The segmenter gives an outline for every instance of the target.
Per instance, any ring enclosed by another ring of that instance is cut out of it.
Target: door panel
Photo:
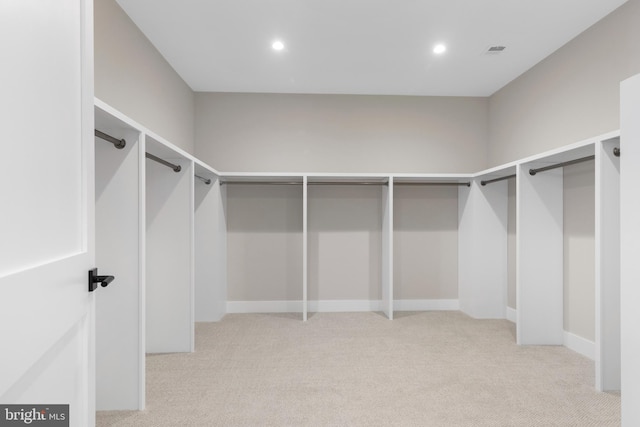
[[[54,2],[39,0],[22,0],[18,2],[3,2],[0,8],[0,50],[3,56],[0,78],[2,86],[0,101],[0,115],[2,122],[2,170],[3,179],[0,183],[0,192],[3,196],[2,219],[0,223],[0,276],[42,264],[80,252],[82,248],[82,165],[80,161],[82,111],[81,106],[81,25],[80,2],[76,0],[63,0]]]
[[[640,74],[621,82],[621,126],[620,185],[620,225],[621,247],[620,270],[621,316],[620,320],[621,330],[621,365],[622,427],[640,426],[640,362],[640,333],[638,327],[640,323],[640,311],[638,307],[640,303],[640,264],[638,260],[640,252],[640,199],[638,195],[638,185],[640,181],[640,121]]]
[[[0,181],[0,334],[2,341],[0,356],[0,403],[5,404],[20,403],[39,404],[70,404],[71,426],[90,426],[94,425],[93,402],[94,397],[92,336],[94,296],[88,292],[87,272],[93,265],[93,162],[93,109],[92,2],[85,0],[23,0],[0,3],[0,49],[3,54],[3,65],[0,70],[0,127],[2,131]]]

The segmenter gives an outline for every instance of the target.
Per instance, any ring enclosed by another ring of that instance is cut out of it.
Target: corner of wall
[[[195,152],[195,95],[191,89],[143,34],[114,0],[94,0],[95,96],[133,119],[182,149],[192,154]]]
[[[628,76],[640,72],[640,45],[636,42],[640,36],[640,0],[630,0],[491,96],[489,100],[490,125],[489,130],[489,165],[494,166],[512,161],[611,131],[619,129],[619,83]]]

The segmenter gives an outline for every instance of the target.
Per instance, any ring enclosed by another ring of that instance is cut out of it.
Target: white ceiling
[[[194,91],[296,93],[433,95],[438,96],[489,96],[537,63],[626,1],[621,0],[241,0],[116,0],[129,16]],[[440,57],[432,53],[433,45],[445,42],[449,50]],[[484,50],[493,45],[503,45],[507,48],[501,54],[486,54]],[[279,53],[271,49],[274,39],[281,39],[287,47]]]

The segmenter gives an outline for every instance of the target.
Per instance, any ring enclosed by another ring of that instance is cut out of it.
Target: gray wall
[[[395,185],[394,190],[394,270],[394,299],[458,299],[458,188],[453,187],[409,186]]]
[[[484,169],[488,127],[488,100],[481,98],[434,98],[379,96],[347,96],[198,93],[196,97],[196,122],[197,156],[219,169],[230,171],[343,172],[471,172]],[[378,300],[381,296],[381,196],[379,188],[333,187],[310,187],[309,195],[309,300]],[[457,299],[457,189],[403,188],[396,195],[395,299]],[[266,248],[295,245],[300,225],[293,219],[287,227],[269,230],[270,217],[294,218],[281,210],[288,206],[301,206],[300,195],[291,193],[284,194],[268,213],[260,207],[265,202],[260,194],[255,194],[257,204],[251,206],[241,190],[230,186],[227,192],[229,228],[228,242],[229,300],[299,300],[300,278],[297,254],[282,255]],[[246,226],[252,222],[265,224],[262,228]]]
[[[568,43],[560,49],[496,93],[490,99],[490,138],[488,154],[489,167],[501,164],[575,142],[619,128],[619,85],[621,80],[640,72],[640,0],[630,1]]]
[[[485,168],[488,137],[488,98],[318,95],[196,93],[196,156],[222,171],[358,172],[474,172]]]
[[[188,152],[194,154],[194,94],[191,90],[129,18],[114,0],[94,0],[95,96],[151,130],[155,133]]]
[[[224,94],[196,94],[198,108],[194,104],[194,94],[121,9],[114,0],[95,0],[95,95],[180,147],[218,168],[229,170],[269,170],[419,172],[469,172],[510,161],[619,128],[619,81],[640,72],[640,12],[640,0],[631,0],[488,99],[409,97],[384,97]],[[194,131],[194,117],[197,109],[198,119]],[[456,157],[462,149],[469,155]],[[248,160],[248,152],[258,153]]]
[[[381,275],[382,253],[382,186],[345,186],[311,186],[308,190],[308,255],[309,263],[308,296],[310,300],[381,300],[382,279]]]
[[[227,185],[226,211],[227,225],[228,301],[278,301],[302,299],[302,225],[303,213],[302,186],[234,185]]]
[[[302,189],[295,186],[227,185],[228,297],[230,301],[295,301],[302,299]],[[382,195],[380,187],[346,186],[310,186],[309,191],[309,300],[377,300],[381,299],[382,227]],[[394,191],[394,299],[457,299],[458,200],[457,187],[409,187],[397,186]]]

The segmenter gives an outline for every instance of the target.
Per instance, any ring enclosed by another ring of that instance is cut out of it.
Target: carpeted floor
[[[474,320],[459,312],[401,313],[392,322],[377,313],[317,313],[304,324],[297,314],[255,314],[227,315],[221,322],[196,325],[196,353],[147,356],[147,409],[143,411],[98,412],[97,426],[461,426],[598,426],[620,426],[620,395],[611,393],[597,393],[594,389],[594,363],[564,347],[542,346],[516,346],[515,326],[508,321]]]

